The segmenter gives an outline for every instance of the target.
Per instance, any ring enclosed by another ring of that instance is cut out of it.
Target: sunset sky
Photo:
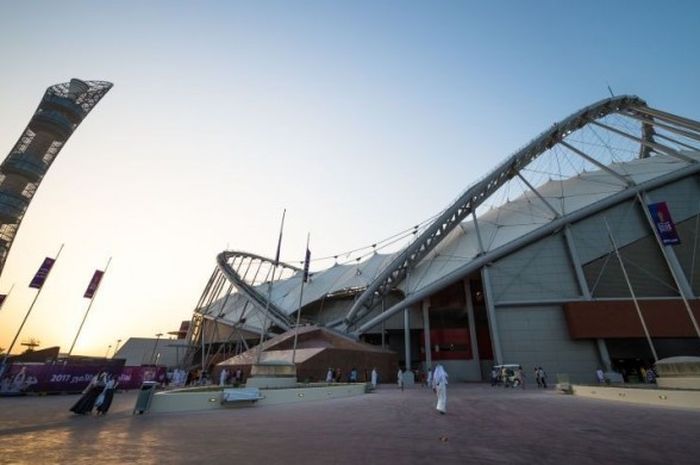
[[[0,156],[7,155],[29,120],[47,87],[74,78],[113,81],[114,87],[75,132],[47,174],[24,219],[0,280],[0,293],[16,285],[0,314],[0,347],[7,348],[36,291],[26,287],[41,261],[66,245],[19,339],[38,338],[42,347],[58,345],[67,351],[89,301],[81,297],[93,272],[114,257],[74,353],[102,355],[116,340],[174,330],[189,318],[220,251],[229,248],[273,256],[282,208],[288,208],[282,259],[299,261],[309,231],[314,256],[331,255],[375,242],[432,216],[500,161],[556,121],[613,91],[639,95],[652,106],[700,120],[700,63],[698,59],[700,2],[542,2],[276,1],[221,2],[127,1],[101,2],[0,0]]]

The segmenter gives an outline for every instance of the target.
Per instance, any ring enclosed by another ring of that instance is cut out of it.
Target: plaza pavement
[[[117,394],[111,412],[105,417],[72,415],[68,410],[78,396],[0,398],[0,464],[213,464],[462,464],[472,463],[499,464],[535,463],[540,464],[700,464],[700,410],[644,406],[581,398],[530,388],[526,390],[495,388],[481,384],[452,384],[448,391],[448,415],[435,413],[435,397],[429,389],[416,387],[401,392],[395,386],[383,386],[374,393],[360,397],[277,406],[262,406],[193,413],[130,415],[136,396],[135,392]]]

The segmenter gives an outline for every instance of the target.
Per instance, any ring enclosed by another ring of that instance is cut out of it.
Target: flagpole
[[[613,236],[606,218],[603,218],[608,234],[610,240],[620,265],[637,313],[641,323],[645,336],[650,348],[655,361],[658,361],[658,357],[640,308],[637,299],[630,281],[625,267]]]
[[[2,366],[0,368],[0,377],[4,374],[6,363],[15,344],[30,314],[40,294],[43,289],[45,282],[47,281],[54,264],[59,258],[60,254],[64,247],[64,244],[61,244],[59,250],[54,259],[54,262],[48,272],[37,292],[11,344],[7,351],[3,360]]]
[[[265,312],[260,331],[260,338],[258,346],[256,363],[259,364],[261,360],[262,351],[262,347],[266,330],[265,328],[267,324],[268,316],[272,294],[272,288],[275,278],[276,271],[279,261],[283,231],[284,224],[286,213],[286,207],[283,211],[275,258],[274,264],[273,265],[272,276],[269,284]]]
[[[5,298],[0,305],[0,311],[3,308],[5,303],[8,299],[14,287],[15,283],[13,283],[10,288],[8,292],[5,296]]]
[[[91,298],[87,309],[84,315],[78,330],[71,346],[68,352],[68,358],[71,355],[79,336],[93,303],[98,292],[103,279],[111,262],[112,257],[110,257],[105,268],[98,284]]]
[[[304,267],[302,274],[301,286],[298,306],[293,345],[292,364],[293,366],[295,363],[295,358],[297,345],[298,333],[298,328],[300,324],[300,317],[302,305],[303,297],[304,285],[306,281],[308,269],[310,258],[309,251],[310,233],[307,233],[307,239],[305,256]]]

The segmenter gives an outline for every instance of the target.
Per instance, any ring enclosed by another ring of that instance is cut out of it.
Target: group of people
[[[654,366],[640,366],[631,374],[623,367],[619,372],[614,366],[610,372],[605,373],[601,367],[598,367],[596,371],[596,379],[599,384],[608,384],[618,382],[637,382],[649,384],[655,384],[657,376]]]
[[[522,366],[507,366],[493,366],[491,372],[491,385],[494,386],[501,384],[505,387],[519,387],[524,390],[526,386],[526,376]],[[547,388],[547,375],[542,367],[534,367],[534,377],[537,383],[537,388]]]
[[[329,368],[326,375],[325,382],[328,383],[338,383],[342,382],[342,371],[340,368],[332,369],[334,368]],[[359,381],[359,373],[357,369],[353,367],[348,374],[347,378],[347,382],[351,383],[355,383]],[[376,376],[376,369],[373,369],[373,372]],[[365,378],[367,378],[367,374],[365,370]],[[376,384],[376,382],[372,384]]]
[[[81,398],[69,409],[76,414],[85,415],[91,414],[95,407],[98,415],[105,415],[109,411],[118,382],[115,376],[106,372],[102,372],[94,376],[83,392]]]
[[[237,385],[243,383],[243,371],[239,368],[232,372],[225,368],[219,374],[219,386],[232,385],[230,384]]]

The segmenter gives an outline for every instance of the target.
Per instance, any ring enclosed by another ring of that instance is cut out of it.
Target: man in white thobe
[[[226,383],[228,376],[229,373],[227,369],[225,368],[221,371],[220,376],[220,386],[224,386]]]
[[[438,364],[435,368],[433,375],[432,386],[437,395],[437,409],[440,414],[445,414],[446,410],[447,392],[446,392],[448,381],[448,376],[442,365]]]
[[[376,389],[377,383],[378,374],[377,373],[376,368],[373,368],[371,374],[371,382],[373,389]]]
[[[330,383],[332,382],[334,377],[333,374],[333,370],[330,368],[329,367],[326,377],[326,383]]]

